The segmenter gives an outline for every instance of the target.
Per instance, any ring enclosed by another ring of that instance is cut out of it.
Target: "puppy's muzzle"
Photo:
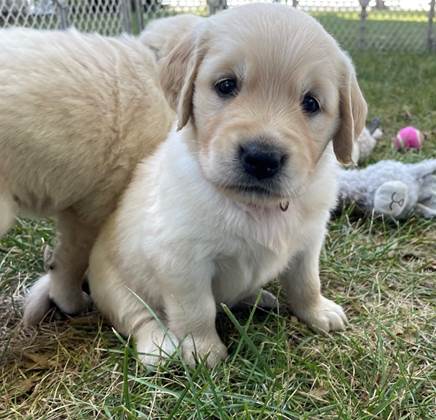
[[[286,154],[281,151],[280,149],[273,145],[257,141],[253,141],[244,144],[239,147],[239,159],[244,173],[258,180],[270,179],[274,177],[279,173],[287,158]]]

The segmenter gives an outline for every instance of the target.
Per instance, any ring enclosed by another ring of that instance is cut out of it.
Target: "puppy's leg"
[[[299,319],[307,324],[313,329],[328,332],[334,330],[340,330],[345,329],[346,317],[341,307],[330,300],[322,296],[319,275],[319,256],[322,243],[322,237],[315,243],[311,243],[307,248],[292,259],[286,272],[281,275],[281,282],[287,295],[288,303],[291,310]]]
[[[95,246],[91,255],[88,278],[92,298],[99,309],[112,323],[120,334],[134,337],[138,354],[140,359],[147,368],[151,369],[173,353],[177,348],[179,343],[175,335],[160,321],[162,313],[155,310],[155,314],[151,314],[145,302],[152,305],[152,301],[143,296],[144,302],[129,288],[125,274],[114,262],[105,246],[110,243],[101,239]]]
[[[86,309],[89,304],[89,298],[87,294],[82,291],[82,285],[85,273],[88,266],[90,252],[97,234],[97,228],[89,226],[80,222],[75,215],[66,212],[60,215],[58,222],[58,232],[57,243],[53,255],[53,262],[49,272],[51,280],[50,289],[50,297],[63,312],[70,314],[78,313]]]
[[[6,188],[1,178],[0,180],[0,237],[4,235],[12,226],[14,223],[17,211],[17,207],[10,192]]]
[[[49,273],[41,277],[31,289],[26,299],[24,313],[24,325],[34,325],[40,322],[50,306],[50,298],[64,312],[70,314],[78,313],[84,310],[89,306],[90,300],[87,294],[82,291],[83,280],[88,264],[89,254],[97,233],[95,228],[82,224],[75,215],[65,211],[59,216],[57,228],[58,230],[56,246],[53,255]]]
[[[215,327],[216,313],[216,305],[211,286],[213,267],[198,262],[196,266],[185,272],[166,280],[164,298],[165,310],[169,328],[182,342],[182,350],[184,359],[191,366],[195,366],[196,358],[201,359],[207,358],[206,362],[209,367],[213,367],[221,360],[227,356],[227,350],[218,335]]]

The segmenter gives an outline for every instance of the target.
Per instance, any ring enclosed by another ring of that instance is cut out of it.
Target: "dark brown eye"
[[[234,78],[225,78],[227,79],[222,79],[216,82],[214,86],[216,91],[218,95],[225,98],[225,97],[236,96],[238,92],[237,89],[237,80]]]
[[[302,102],[302,107],[304,111],[305,112],[309,114],[315,114],[319,112],[320,110],[320,106],[318,101],[312,94],[308,93],[306,94],[305,94],[303,99]]]

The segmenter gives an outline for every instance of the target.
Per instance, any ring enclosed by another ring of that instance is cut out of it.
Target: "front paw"
[[[178,340],[172,332],[168,330],[163,330],[157,322],[151,320],[150,325],[146,326],[136,334],[136,347],[140,360],[149,370],[153,370],[161,363],[172,355],[176,351],[179,344]]]
[[[78,290],[71,290],[66,294],[50,294],[50,298],[63,313],[70,315],[76,315],[88,311],[92,306],[92,301],[89,295],[85,292],[81,290],[77,289]]]
[[[346,316],[341,306],[326,298],[321,296],[318,304],[312,307],[298,308],[298,310],[294,310],[295,315],[302,321],[315,331],[319,331],[328,332],[338,330],[344,330],[347,322]]]
[[[227,357],[227,349],[218,336],[214,337],[188,336],[182,341],[182,350],[183,358],[190,367],[194,367],[199,361],[204,361],[209,368],[215,367],[219,362]]]
[[[81,289],[81,286],[65,286],[65,282],[61,282],[52,278],[49,292],[50,298],[63,313],[70,315],[76,315],[88,311],[92,306],[92,301],[89,295]]]
[[[57,281],[52,277],[51,272],[40,277],[31,288],[25,299],[23,319],[25,326],[34,326],[40,323],[51,307],[51,302],[54,302],[57,307],[63,312],[70,315],[81,313],[86,311],[91,307],[92,303],[91,299],[88,294],[82,291],[79,286],[75,287],[69,285],[65,286],[66,283]]]

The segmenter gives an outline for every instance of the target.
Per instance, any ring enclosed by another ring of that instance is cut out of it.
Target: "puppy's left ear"
[[[198,69],[205,54],[205,33],[199,30],[194,30],[191,34],[185,35],[179,43],[170,51],[168,55],[161,60],[160,65],[161,84],[167,99],[171,107],[177,112],[178,122],[177,130],[179,130],[184,127],[192,116],[193,108],[193,98],[196,76],[197,78]]]
[[[339,106],[340,114],[340,120],[338,129],[333,139],[333,146],[336,157],[338,161],[344,164],[348,164],[353,163],[352,155],[353,149],[353,145],[364,129],[367,113],[367,105],[357,81],[353,65],[348,57],[345,57],[345,67],[342,85],[340,89],[340,102]]]

